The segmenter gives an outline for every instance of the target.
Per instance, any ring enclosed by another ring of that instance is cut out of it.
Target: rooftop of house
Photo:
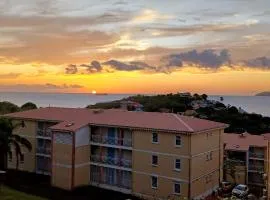
[[[225,146],[225,150],[238,151],[248,151],[250,146],[255,147],[267,147],[268,143],[268,141],[270,138],[270,132],[269,134],[257,135],[253,135],[249,133],[235,134],[237,133],[224,133],[223,135],[223,139]]]
[[[59,130],[71,131],[75,131],[89,124],[92,125],[117,126],[124,127],[137,128],[161,130],[171,131],[175,132],[192,133],[200,132],[213,129],[220,129],[225,128],[228,126],[222,123],[190,117],[180,115],[171,113],[143,112],[136,112],[128,111],[117,109],[110,109],[106,110],[100,109],[72,108],[63,108],[49,107],[21,112],[13,113],[4,116],[17,119],[39,120],[60,122],[50,128],[52,129]]]

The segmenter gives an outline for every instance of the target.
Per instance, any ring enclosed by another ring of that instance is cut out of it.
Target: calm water
[[[223,96],[224,99],[222,103],[223,103],[226,105],[231,104],[229,105],[235,106],[238,108],[240,107],[246,111],[250,113],[256,113],[261,114],[265,116],[270,116],[270,96]],[[209,99],[216,100],[220,101],[220,97],[222,96],[210,96]]]
[[[20,106],[29,101],[34,103],[39,107],[46,107],[50,106],[55,107],[73,107],[75,108],[80,107],[85,107],[88,105],[94,104],[100,102],[104,102],[122,99],[122,98],[130,96],[129,94],[119,94],[103,95],[81,94],[74,94],[52,93],[1,93],[0,91],[0,101],[8,101]]]
[[[9,101],[16,104],[20,106],[25,103],[30,101],[35,103],[40,107],[54,106],[55,107],[86,107],[87,105],[94,104],[98,102],[103,102],[122,99],[122,98],[130,96],[132,94],[115,94],[103,95],[81,94],[64,94],[42,93],[0,93],[0,101]],[[224,96],[223,95],[224,99],[223,103],[227,105],[228,104],[233,105],[237,107],[240,107],[248,112],[253,112],[261,114],[266,116],[270,116],[270,97],[250,96]],[[209,96],[209,99],[215,100],[219,100],[221,96]]]

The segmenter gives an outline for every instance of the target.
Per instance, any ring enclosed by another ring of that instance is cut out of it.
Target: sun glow
[[[92,90],[92,94],[96,94],[97,92],[94,90]]]

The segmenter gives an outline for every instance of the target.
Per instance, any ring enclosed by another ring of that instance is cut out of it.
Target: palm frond
[[[20,140],[21,145],[28,149],[29,152],[32,151],[32,145],[26,138],[22,137],[21,138],[21,142]]]
[[[16,156],[21,156],[22,155],[21,148],[18,142],[14,140],[11,140],[11,143],[14,145],[15,149]]]
[[[14,135],[11,135],[11,138],[15,139],[15,141],[16,141],[23,146],[29,150],[27,151],[32,151],[32,145],[27,139],[16,134],[12,134]]]

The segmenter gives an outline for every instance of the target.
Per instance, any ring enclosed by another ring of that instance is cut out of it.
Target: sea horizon
[[[114,94],[98,95],[90,93],[72,93],[40,92],[0,92],[0,101],[8,101],[15,104],[19,106],[23,105],[24,103],[31,102],[35,103],[39,107],[63,107],[80,108],[84,108],[90,105],[103,102],[108,102],[118,100],[132,96],[138,94]],[[270,116],[270,96],[251,96],[229,95],[225,95],[208,95],[208,100],[215,100],[220,101],[220,97],[224,97],[222,103],[240,108],[244,110],[249,113],[254,113],[261,114],[264,116]],[[152,94],[140,94],[143,95],[156,95],[162,93]]]

